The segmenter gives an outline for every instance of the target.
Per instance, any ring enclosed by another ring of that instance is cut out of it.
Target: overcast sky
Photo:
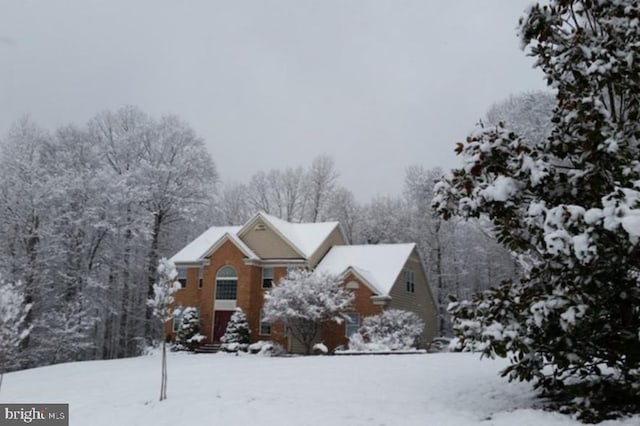
[[[516,33],[517,22],[530,0],[330,0],[230,1],[160,0],[58,1],[0,0],[0,134],[5,134],[11,123],[27,112],[38,124],[50,129],[72,122],[82,124],[101,110],[117,108],[125,104],[136,105],[153,116],[173,112],[188,122],[206,141],[223,180],[244,182],[257,170],[309,164],[314,155],[327,154],[334,158],[342,183],[364,201],[377,194],[392,194],[401,191],[405,168],[412,164],[450,168],[458,163],[452,150],[456,141],[462,140],[492,103],[518,92],[545,88],[542,75],[520,49]]]

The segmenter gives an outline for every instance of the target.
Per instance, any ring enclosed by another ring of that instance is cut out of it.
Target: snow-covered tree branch
[[[456,148],[465,165],[437,185],[434,206],[444,218],[489,216],[498,239],[526,265],[524,279],[505,282],[501,287],[476,295],[473,300],[453,303],[450,308],[457,321],[455,327],[464,344],[483,349],[485,355],[510,357],[512,363],[503,373],[513,379],[530,380],[566,409],[578,410],[585,421],[596,421],[623,412],[637,412],[640,395],[640,279],[640,177],[639,148],[640,82],[631,76],[640,75],[640,62],[630,59],[640,56],[640,5],[636,2],[589,2],[556,0],[548,6],[534,5],[520,23],[522,38],[557,94],[549,137],[541,140],[526,140],[500,122],[497,126],[480,127]]]

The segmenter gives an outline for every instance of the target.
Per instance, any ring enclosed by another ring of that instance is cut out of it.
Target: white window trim
[[[219,301],[217,300],[224,301],[237,301],[238,292],[238,272],[233,266],[229,265],[224,265],[217,271],[214,292],[214,300]],[[226,299],[218,298],[218,287],[219,281],[236,281],[236,295],[235,299]],[[220,272],[227,267],[231,268],[235,273],[235,277],[228,277],[220,276]]]
[[[264,289],[270,289],[273,287],[274,277],[274,268],[272,267],[262,267],[262,275],[261,288]],[[271,286],[269,287],[265,287],[264,284],[265,279],[271,279]],[[269,278],[270,277],[265,278],[265,270],[268,270],[266,269],[271,270],[271,277]]]
[[[180,306],[174,309],[174,313],[172,319],[172,332],[177,334],[178,330],[179,324],[182,320],[183,315],[184,307]]]
[[[405,271],[405,288],[407,292],[407,293],[411,293],[414,294],[415,292],[415,274],[413,270],[407,269]]]
[[[188,279],[188,268],[184,267],[178,267],[177,270],[178,276],[177,274],[177,279],[181,284],[181,288],[183,289],[187,287]]]
[[[272,323],[267,321],[263,321],[264,316],[264,312],[262,308],[260,311],[260,315],[258,327],[258,334],[261,336],[269,336],[273,333],[271,333],[272,329]],[[264,324],[268,324],[269,328],[269,333],[263,333],[262,326]]]
[[[345,337],[349,339],[350,336],[348,332],[351,324],[352,323],[351,319],[351,315],[353,315],[357,316],[356,326],[354,333],[351,334],[353,334],[357,333],[360,326],[361,321],[361,317],[359,313],[360,312],[347,312],[348,317],[349,315],[349,320],[345,320]]]

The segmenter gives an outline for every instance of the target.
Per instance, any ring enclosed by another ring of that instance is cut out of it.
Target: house
[[[240,307],[246,314],[251,330],[251,341],[266,340],[276,341],[292,352],[300,352],[302,348],[299,342],[288,336],[283,324],[271,324],[263,320],[262,309],[266,293],[286,274],[288,268],[299,267],[337,274],[342,278],[346,287],[354,292],[353,310],[348,313],[351,320],[340,324],[330,324],[324,327],[320,339],[331,349],[347,343],[349,335],[357,330],[363,317],[377,314],[390,307],[414,311],[426,322],[423,342],[430,342],[438,333],[437,307],[425,275],[419,255],[414,244],[349,245],[338,222],[308,223],[291,223],[261,212],[255,215],[243,226],[211,227],[171,258],[178,270],[178,278],[183,288],[175,294],[176,306],[192,306],[199,309],[201,332],[209,343],[218,343],[236,306]],[[177,320],[167,325],[166,333],[173,336]]]

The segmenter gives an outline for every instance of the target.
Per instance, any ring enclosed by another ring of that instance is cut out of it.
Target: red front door
[[[220,342],[220,338],[224,335],[229,321],[234,311],[214,311],[214,329],[213,342]]]

